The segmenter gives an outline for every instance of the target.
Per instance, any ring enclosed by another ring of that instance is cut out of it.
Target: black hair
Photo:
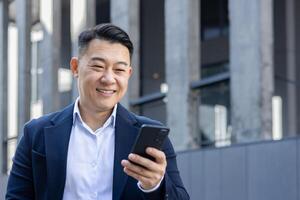
[[[88,46],[91,40],[96,39],[100,39],[108,41],[114,43],[119,43],[125,46],[129,50],[130,58],[132,57],[133,51],[133,45],[127,33],[119,27],[109,23],[105,23],[97,25],[94,27],[86,30],[80,33],[80,34],[78,38],[78,43],[79,55],[82,55]]]

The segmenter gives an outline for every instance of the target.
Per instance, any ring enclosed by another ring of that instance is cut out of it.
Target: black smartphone
[[[146,148],[149,147],[153,147],[157,149],[161,150],[163,143],[167,136],[169,132],[169,128],[165,127],[166,126],[152,125],[145,124],[141,126],[141,127],[138,135],[132,150],[131,152],[137,154],[141,156],[149,159],[154,160],[154,158],[148,154],[146,152]]]

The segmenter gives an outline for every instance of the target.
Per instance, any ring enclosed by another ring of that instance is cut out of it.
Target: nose
[[[113,77],[113,72],[109,70],[106,70],[102,75],[100,80],[101,82],[102,83],[107,84],[111,84],[115,82],[114,75]]]

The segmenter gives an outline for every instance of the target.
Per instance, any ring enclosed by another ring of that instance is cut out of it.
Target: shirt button
[[[97,163],[96,162],[92,162],[91,165],[94,169],[97,165]]]

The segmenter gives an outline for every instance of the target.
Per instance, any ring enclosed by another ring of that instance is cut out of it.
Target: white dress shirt
[[[63,198],[65,200],[95,200],[99,199],[104,200],[112,200],[113,171],[114,154],[115,134],[115,122],[117,105],[115,106],[111,115],[107,120],[102,127],[94,131],[82,120],[78,106],[79,98],[78,98],[75,103],[73,114],[73,125],[70,137],[67,160],[66,180]]]
[[[63,200],[112,200],[113,174],[114,153],[115,139],[115,126],[117,103],[115,106],[111,115],[107,120],[102,127],[94,131],[82,120],[78,106],[79,100],[78,97],[74,105],[73,118],[73,124],[71,132],[68,150],[67,161],[66,179],[63,197]],[[163,176],[158,185],[149,190],[142,189],[139,182],[137,185],[143,192],[152,192],[159,188],[159,187],[163,178]]]

